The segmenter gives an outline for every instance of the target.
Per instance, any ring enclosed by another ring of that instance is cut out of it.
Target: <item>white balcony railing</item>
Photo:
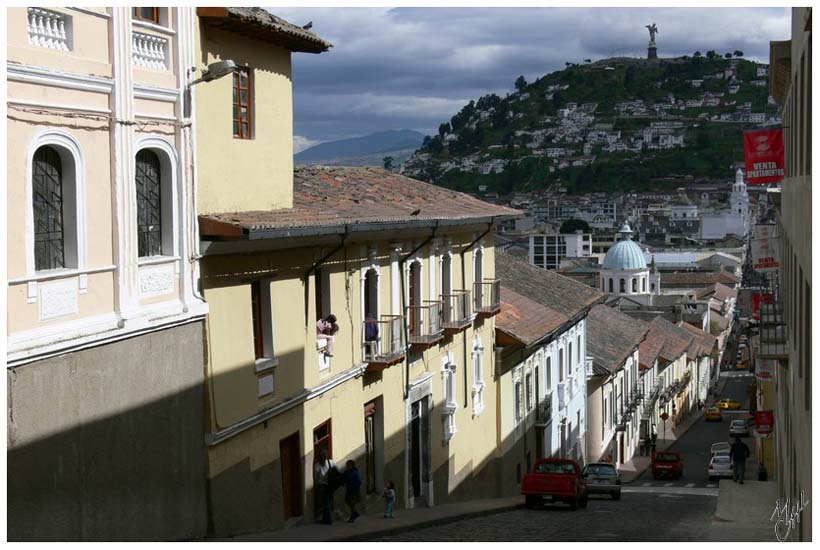
[[[132,31],[133,63],[138,66],[152,69],[163,70],[167,70],[167,59],[168,39],[161,37]]]
[[[54,11],[30,7],[28,11],[28,39],[30,44],[37,46],[60,51],[71,51],[70,34],[70,17]]]

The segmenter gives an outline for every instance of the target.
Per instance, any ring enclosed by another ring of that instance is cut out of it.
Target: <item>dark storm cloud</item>
[[[741,49],[747,57],[767,62],[769,41],[786,38],[789,30],[788,8],[734,8],[289,8],[270,8],[275,13],[299,25],[313,20],[313,32],[335,44],[329,52],[320,55],[294,54],[295,130],[297,145],[364,134],[384,129],[411,128],[429,133],[459,110],[465,102],[490,92],[507,94],[519,73],[531,80],[564,67],[564,63],[618,56],[645,56],[648,34],[643,25],[654,22],[659,26],[657,41],[660,56],[675,56],[713,49],[721,53]]]

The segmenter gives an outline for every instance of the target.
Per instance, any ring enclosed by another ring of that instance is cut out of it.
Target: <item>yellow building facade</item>
[[[494,279],[494,223],[517,212],[374,168],[292,168],[292,130],[291,51],[319,53],[331,46],[310,33],[254,8],[199,8],[199,60],[232,60],[251,77],[249,133],[244,135],[245,118],[230,115],[242,112],[243,81],[237,76],[199,86],[196,91],[197,137],[202,290],[210,309],[207,324],[207,447],[210,523],[214,535],[282,528],[294,522],[314,522],[313,462],[323,447],[341,467],[347,459],[355,460],[362,474],[366,507],[381,506],[385,481],[395,482],[398,507],[430,506],[451,500],[494,494],[493,473],[496,421],[493,374],[494,316],[500,308],[499,285]],[[332,340],[317,333],[317,321],[333,314],[339,327]]]

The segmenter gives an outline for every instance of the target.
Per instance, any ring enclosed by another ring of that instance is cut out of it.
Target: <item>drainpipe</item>
[[[309,294],[310,290],[309,285],[309,278],[311,274],[315,272],[317,268],[323,264],[331,257],[345,246],[345,242],[349,233],[348,225],[345,225],[345,230],[343,235],[341,235],[341,239],[339,245],[312,265],[303,276],[305,283],[305,314],[306,326],[309,326],[308,320],[309,316]]]
[[[466,280],[464,254],[468,251],[478,242],[491,231],[494,225],[494,216],[488,225],[487,229],[460,252],[461,268],[462,289],[466,289]],[[462,332],[463,345],[464,383],[464,408],[468,407],[469,400],[469,396],[467,378],[467,332],[466,330]]]
[[[406,255],[399,260],[400,283],[402,312],[406,312],[407,308],[404,276],[404,266],[405,262],[434,238],[439,225],[437,220],[430,236]],[[409,374],[410,370],[409,353],[405,353],[405,376],[404,399],[406,400],[409,395]],[[405,345],[408,350],[410,346],[409,341],[409,328],[406,318],[403,323],[403,327],[405,339]]]

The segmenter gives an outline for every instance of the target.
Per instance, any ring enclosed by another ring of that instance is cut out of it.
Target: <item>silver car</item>
[[[742,419],[736,419],[731,422],[729,432],[732,437],[736,436],[740,437],[744,437],[749,435],[749,429],[746,420]]]
[[[615,466],[609,463],[591,463],[586,466],[583,471],[583,475],[586,479],[587,491],[588,494],[610,494],[614,500],[620,500],[621,494],[621,478],[619,473]]]

